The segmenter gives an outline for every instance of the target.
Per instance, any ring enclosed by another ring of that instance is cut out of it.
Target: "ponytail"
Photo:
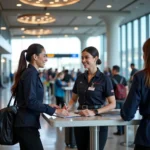
[[[27,52],[27,50],[23,50],[21,53],[19,62],[17,71],[15,75],[14,82],[13,87],[12,85],[11,91],[13,95],[14,97],[16,93],[16,89],[22,74],[27,67],[27,64],[25,56],[25,52]]]

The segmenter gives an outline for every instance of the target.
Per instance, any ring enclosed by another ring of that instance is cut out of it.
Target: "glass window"
[[[100,67],[103,72],[104,69],[107,65],[107,58],[106,45],[106,35],[104,34],[100,36],[100,58],[102,62],[101,67]]]
[[[148,21],[149,19],[148,26],[149,30],[149,34],[148,37],[150,37],[150,13],[148,17],[149,17]]]
[[[131,23],[131,22],[127,24],[127,32],[128,30],[127,35],[127,43],[128,55],[127,60],[128,58],[127,62],[128,66],[127,65],[128,71],[129,72],[130,72],[130,65],[132,62],[132,33],[131,28],[132,30]],[[128,74],[128,79],[129,77],[129,73]]]
[[[78,57],[76,58],[48,58],[48,60],[45,67],[46,69],[53,68],[53,69],[58,68],[59,71],[61,71],[64,66],[65,68],[70,70],[74,68],[76,71],[79,67],[80,68],[80,48],[81,50],[80,41],[78,38],[74,38],[74,37],[72,38],[51,38],[27,39],[12,39],[12,70],[13,72],[16,71],[20,55],[21,51],[28,48],[28,46],[32,44],[33,43],[38,43],[43,45],[48,55],[49,54],[78,54]]]
[[[103,54],[103,52],[101,40],[101,36],[96,36],[98,37],[92,37],[88,38],[87,42],[87,46],[94,46],[96,49],[97,47],[97,49],[99,52],[99,59],[100,57],[101,61],[103,60],[101,59]],[[102,66],[100,65],[101,70],[102,68]]]
[[[143,68],[143,62],[144,64],[143,59],[143,53],[142,49],[143,45],[146,40],[146,16],[145,16],[141,18],[140,21],[141,25],[140,29],[141,33],[141,39],[140,37],[141,43],[141,51],[140,60],[141,64],[140,65],[140,69]]]
[[[132,59],[134,59],[134,63],[136,68],[139,68],[138,61],[139,56],[138,58],[139,54],[139,33],[138,35],[139,27],[138,20],[135,20],[133,23],[133,38],[134,36],[133,41],[134,54],[134,58]]]
[[[122,75],[126,77],[126,67],[127,69],[126,62],[126,29],[124,24],[121,28],[121,34],[122,32],[121,40],[122,46],[121,44],[122,58]]]

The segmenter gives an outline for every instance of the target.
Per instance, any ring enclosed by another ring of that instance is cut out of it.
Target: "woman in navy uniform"
[[[57,114],[68,115],[68,111],[67,111],[63,109],[57,109],[60,108],[56,105],[52,104],[42,104],[44,92],[43,85],[40,79],[38,71],[39,68],[43,68],[47,60],[47,56],[46,54],[43,46],[39,44],[33,44],[28,47],[28,49],[21,52],[18,69],[16,73],[15,80],[11,90],[13,94],[17,101],[18,111],[16,116],[15,125],[15,132],[19,141],[20,147],[21,150],[43,150],[43,147],[40,139],[40,135],[38,130],[40,127],[39,116],[40,118],[40,113],[46,113],[50,115]],[[29,63],[28,68],[27,66],[26,59]],[[26,56],[25,58],[25,54],[26,52]]]
[[[126,100],[121,110],[121,114],[122,118],[126,121],[129,121],[134,118],[134,116],[139,106],[139,111],[142,116],[142,118],[138,129],[136,134],[135,141],[135,149],[133,150],[150,150],[150,39],[148,39],[145,43],[143,47],[143,53],[144,65],[144,69],[138,72],[134,75],[132,85]]]
[[[72,97],[68,104],[68,110],[69,108],[70,110],[74,103],[79,102],[79,106],[78,109],[81,109],[80,114],[83,116],[95,116],[95,115],[103,113],[115,108],[116,103],[115,100],[113,88],[110,78],[102,73],[97,67],[97,64],[101,64],[101,60],[99,59],[99,55],[98,50],[94,47],[86,47],[82,52],[82,62],[84,66],[84,68],[88,70],[87,71],[78,76],[74,84]],[[89,127],[76,127],[75,130],[75,136],[78,150],[88,150],[90,141],[89,140]],[[99,150],[103,150],[107,139],[108,127],[100,127],[99,136]],[[106,102],[106,97],[108,101],[108,103],[106,106],[102,107]]]

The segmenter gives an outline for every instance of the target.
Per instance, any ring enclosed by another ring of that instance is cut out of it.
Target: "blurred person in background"
[[[65,102],[64,101],[65,92],[64,91],[62,88],[63,87],[68,85],[68,84],[62,81],[64,77],[64,73],[63,72],[59,72],[61,73],[58,73],[55,81],[55,86],[54,84],[55,91],[56,103],[59,107],[60,104],[62,108],[63,107]]]

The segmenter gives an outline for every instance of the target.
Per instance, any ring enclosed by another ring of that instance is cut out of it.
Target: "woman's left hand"
[[[58,105],[54,104],[49,104],[49,106],[53,108],[60,109],[60,107]]]
[[[95,116],[95,115],[94,111],[87,109],[83,110],[81,110],[79,114],[82,116]]]

